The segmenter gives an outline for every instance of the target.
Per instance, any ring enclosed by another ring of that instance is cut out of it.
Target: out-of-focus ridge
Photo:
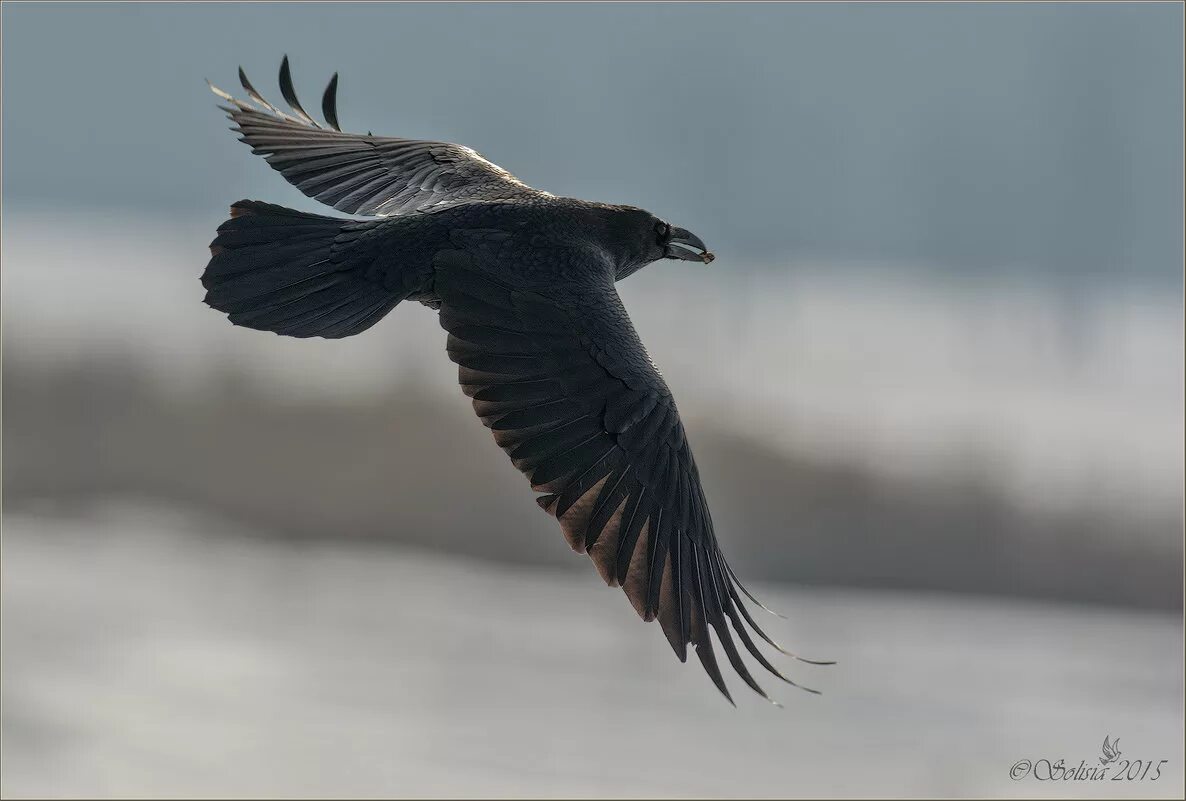
[[[892,266],[835,268],[830,274],[790,261],[782,274],[729,264],[730,278],[658,264],[620,285],[640,333],[674,390],[690,432],[723,542],[742,573],[766,579],[943,589],[1075,599],[1167,608],[1181,604],[1180,490],[1182,470],[1181,311],[1153,295],[1105,293],[1080,298],[1036,285],[965,286],[941,273]],[[212,508],[286,536],[385,538],[509,561],[574,564],[566,549],[469,412],[431,310],[407,306],[362,336],[334,342],[294,340],[234,328],[201,304],[199,225],[151,226],[147,239],[115,224],[78,225],[71,237],[53,236],[49,222],[17,216],[5,219],[4,297],[5,504],[121,493],[148,494]],[[474,514],[498,523],[499,536],[474,537]]]

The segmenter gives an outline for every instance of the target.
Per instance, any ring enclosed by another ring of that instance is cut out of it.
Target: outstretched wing
[[[758,649],[750,632],[782,651],[754,622],[739,593],[745,593],[720,552],[697,469],[671,394],[646,353],[615,291],[611,266],[589,263],[572,282],[526,288],[501,274],[485,271],[469,250],[440,254],[435,288],[442,301],[440,322],[448,330],[448,354],[459,366],[459,380],[477,412],[517,468],[528,476],[541,507],[557,518],[572,549],[589,554],[607,585],[622,587],[639,615],[646,621],[657,619],[680,660],[685,662],[689,643],[718,689],[731,701],[708,632],[713,630],[731,666],[755,692],[768,697],[747,669],[737,643],[770,673],[791,684]]]
[[[337,74],[332,77],[321,103],[329,128],[322,127],[301,107],[294,89],[286,56],[280,70],[280,88],[293,113],[288,115],[270,104],[255,90],[240,67],[239,78],[254,106],[210,85],[213,91],[232,105],[223,107],[246,143],[306,195],[347,213],[382,216],[407,214],[467,202],[517,198],[547,194],[531,188],[469,147],[449,143],[346,133],[339,129],[336,107]]]

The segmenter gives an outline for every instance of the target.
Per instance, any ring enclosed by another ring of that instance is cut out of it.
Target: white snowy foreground
[[[5,514],[3,536],[3,795],[7,797],[754,796],[1183,796],[1182,621],[1171,615],[921,595],[758,587],[789,621],[764,616],[771,634],[808,655],[839,659],[832,669],[781,661],[793,677],[825,691],[821,698],[767,681],[786,708],[774,709],[733,680],[736,710],[719,697],[697,664],[679,665],[656,627],[641,624],[619,591],[606,589],[575,555],[573,573],[533,572],[382,547],[297,544],[252,535],[223,521],[130,503],[102,506],[74,519]],[[1010,769],[1021,759],[1097,767],[1103,737],[1119,738],[1121,760],[1167,760],[1157,782],[1011,780]]]

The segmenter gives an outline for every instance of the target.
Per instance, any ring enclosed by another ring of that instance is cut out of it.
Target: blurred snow
[[[788,621],[765,617],[770,634],[806,654],[839,660],[831,669],[780,661],[792,677],[825,691],[819,698],[772,681],[764,683],[787,708],[771,707],[734,680],[735,710],[722,700],[694,660],[681,666],[654,625],[642,625],[619,593],[604,588],[592,570],[570,574],[507,568],[387,547],[281,543],[202,515],[128,502],[91,508],[74,517],[5,515],[3,577],[3,796],[8,797],[768,797],[899,796],[956,797],[1183,797],[1182,621],[1180,616],[915,594],[756,588]],[[1011,781],[1008,770],[1019,759],[1096,763],[1104,736],[1120,737],[1125,758],[1169,761],[1157,783]]]

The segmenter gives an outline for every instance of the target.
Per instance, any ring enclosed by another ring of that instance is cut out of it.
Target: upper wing
[[[330,128],[323,128],[301,107],[292,85],[287,56],[280,69],[280,89],[295,116],[287,115],[270,104],[255,90],[240,67],[239,77],[247,94],[260,108],[239,100],[211,85],[213,91],[233,105],[223,107],[246,143],[303,193],[344,212],[380,216],[400,215],[469,201],[506,199],[545,194],[530,187],[468,147],[449,143],[344,133],[339,128],[336,109],[337,74],[332,77],[323,97],[322,109]]]
[[[485,271],[467,251],[449,251],[447,268],[437,271],[436,289],[442,301],[440,320],[447,332],[449,357],[459,365],[460,381],[478,414],[536,491],[547,493],[536,501],[557,518],[572,549],[589,554],[609,586],[621,586],[644,621],[657,618],[681,662],[690,643],[717,687],[731,701],[708,636],[713,629],[731,665],[752,689],[767,697],[745,666],[729,628],[758,663],[778,677],[794,685],[769,663],[752,640],[750,630],[782,651],[754,622],[738,592],[748,594],[735,579],[718,546],[696,466],[670,392],[647,355],[617,295],[609,266],[594,265],[576,282],[528,289]]]

